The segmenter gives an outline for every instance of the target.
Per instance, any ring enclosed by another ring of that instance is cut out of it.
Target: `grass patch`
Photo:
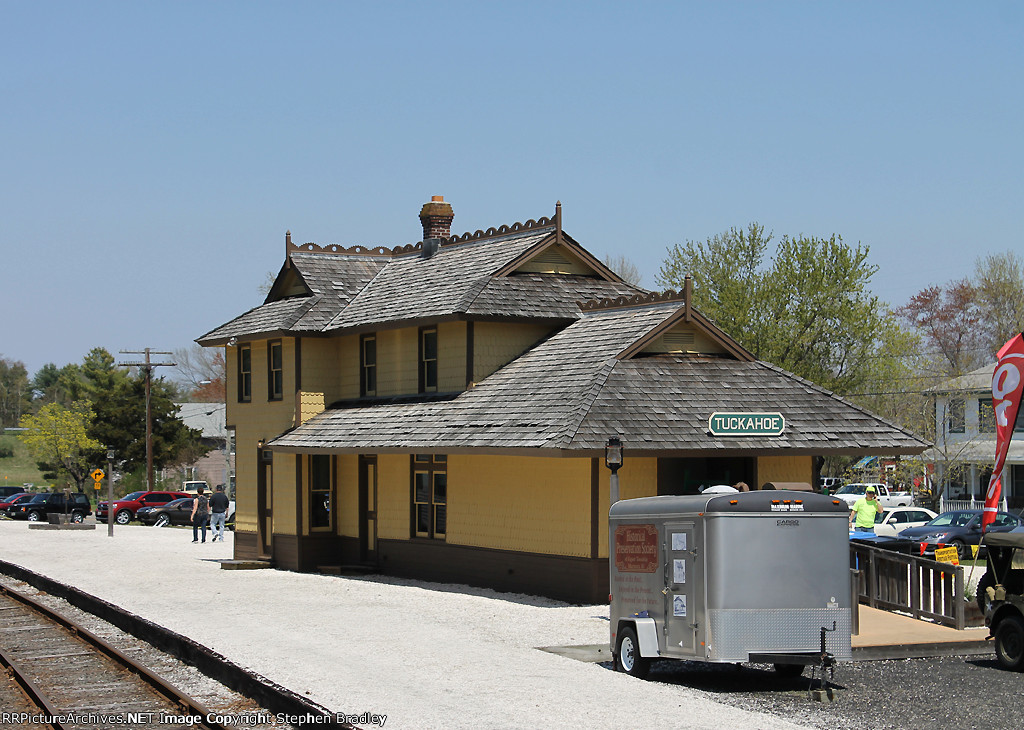
[[[13,435],[9,434],[0,434],[0,455],[9,453],[13,455],[0,457],[0,486],[19,486],[26,483],[32,483],[36,488],[49,485],[28,452],[24,444]]]

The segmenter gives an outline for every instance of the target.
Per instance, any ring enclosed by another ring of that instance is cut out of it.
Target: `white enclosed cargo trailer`
[[[851,658],[851,584],[849,568],[848,507],[841,499],[812,493],[781,491],[758,491],[741,493],[651,497],[619,501],[610,508],[610,646],[618,668],[636,676],[645,676],[652,659],[667,658],[713,662],[753,662],[774,664],[779,671],[798,674],[808,665],[827,665]]]

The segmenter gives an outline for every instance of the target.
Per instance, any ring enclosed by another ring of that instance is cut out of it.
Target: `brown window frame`
[[[238,402],[243,403],[251,402],[252,398],[252,349],[251,344],[239,344],[237,350],[237,367],[238,385],[237,392]]]
[[[377,396],[377,342],[376,333],[365,334],[360,337],[360,397]],[[372,342],[373,355],[373,359],[372,363],[367,361],[367,345]]]
[[[268,401],[279,401],[283,399],[283,372],[284,368],[283,349],[283,342],[279,340],[268,341],[267,354],[268,388]],[[279,367],[274,368],[274,357],[275,349],[278,353]]]
[[[309,528],[311,532],[328,531],[333,530],[333,520],[334,488],[336,472],[336,460],[332,455],[322,454],[310,454],[308,466],[309,478],[308,482],[309,492]],[[325,522],[322,518],[317,522],[318,514],[315,509],[318,497],[326,508]],[[318,479],[322,480],[326,476],[326,485],[318,483]],[[326,465],[326,475],[321,471]],[[321,501],[326,497],[326,504]]]
[[[419,454],[411,456],[411,538],[418,538],[445,541],[447,532],[447,456],[438,454],[430,455]],[[425,487],[429,490],[429,494],[424,494],[418,489],[421,475],[425,478]],[[421,516],[426,519],[426,529],[421,529]]]
[[[419,393],[437,392],[439,377],[439,345],[438,328],[435,326],[419,327],[419,346],[418,350],[419,362]],[[428,358],[428,352],[425,343],[426,335],[433,335],[434,344],[433,349],[434,358]],[[433,384],[430,383],[430,366],[431,362],[433,366]]]

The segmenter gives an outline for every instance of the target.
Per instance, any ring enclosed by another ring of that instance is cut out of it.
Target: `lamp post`
[[[108,507],[107,511],[108,537],[113,537],[113,528],[114,518],[113,509],[114,505],[113,490],[113,467],[112,465],[115,453],[113,450],[108,450],[106,453],[108,463],[107,476],[107,495]]]
[[[605,448],[605,465],[611,471],[610,482],[610,498],[609,502],[610,506],[615,504],[619,499],[619,485],[617,471],[622,466],[623,460],[623,452],[621,440],[617,437],[610,437],[607,442]]]

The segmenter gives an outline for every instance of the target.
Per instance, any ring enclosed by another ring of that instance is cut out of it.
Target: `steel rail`
[[[201,719],[201,725],[212,730],[227,730],[221,723],[207,721],[208,716],[215,714],[203,704],[187,695],[148,668],[136,662],[102,638],[80,625],[28,596],[0,584],[0,593],[21,603],[61,626],[73,635],[82,639],[113,660],[138,676],[158,692],[180,708],[184,715],[198,715]],[[52,712],[48,706],[47,711],[51,716],[58,713]],[[10,666],[9,660],[4,661]]]
[[[51,718],[55,718],[59,713],[53,706],[43,690],[36,685],[10,656],[0,646],[0,662],[23,690],[28,697],[43,713]],[[65,730],[63,724],[56,720],[44,724],[56,730]]]

